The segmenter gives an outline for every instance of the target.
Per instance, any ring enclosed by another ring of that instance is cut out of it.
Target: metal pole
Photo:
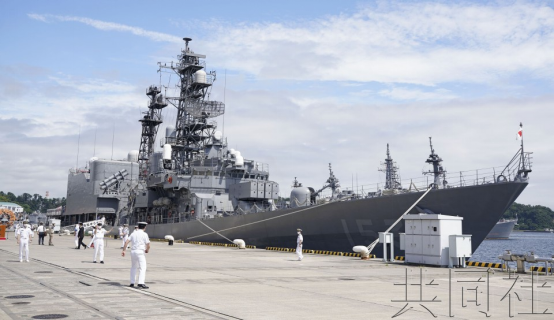
[[[406,214],[407,214],[434,188],[428,188],[426,192],[415,202],[414,202],[410,208],[397,219],[385,232],[385,233],[389,233],[403,218]],[[376,239],[376,240],[367,247],[367,249],[368,247],[370,254],[373,249],[378,242],[379,244],[379,238]]]

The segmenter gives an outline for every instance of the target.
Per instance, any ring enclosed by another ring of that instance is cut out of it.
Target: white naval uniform
[[[99,257],[100,261],[104,261],[104,235],[106,231],[105,229],[101,228],[102,229],[97,229],[95,233],[93,238],[94,246],[94,256],[93,261],[97,261],[96,259],[99,253]]]
[[[298,234],[297,240],[297,244],[296,253],[298,257],[299,258],[297,259],[301,261],[303,258],[302,250],[303,238],[302,234]]]
[[[23,260],[23,255],[25,251],[25,253],[26,261],[29,262],[29,242],[30,238],[34,237],[34,233],[29,227],[18,228],[17,236],[19,236],[19,259],[21,263]]]
[[[74,239],[75,243],[75,247],[78,247],[79,243],[78,239],[79,227],[76,223],[75,227],[74,232],[75,230],[75,237]]]
[[[148,235],[144,230],[140,229],[132,233],[129,239],[131,244],[131,257],[132,265],[130,273],[130,283],[135,284],[136,276],[137,268],[139,272],[138,280],[138,284],[145,284],[145,275],[147,266],[146,262],[145,253],[146,247],[150,242]]]
[[[121,237],[122,243],[121,247],[122,249],[125,243],[125,241],[123,231],[123,226],[121,226],[118,228],[119,234],[120,239]]]
[[[129,241],[129,229],[128,227],[124,227],[123,232],[123,246],[128,239]]]

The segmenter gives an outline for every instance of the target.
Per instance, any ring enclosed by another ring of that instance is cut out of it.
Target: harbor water
[[[512,253],[526,253],[533,251],[538,257],[552,257],[554,254],[554,233],[542,232],[512,232],[512,233],[509,239],[501,240],[484,240],[474,253],[470,261],[499,263],[502,261],[497,257],[500,255],[506,250],[511,250]],[[534,264],[527,264],[530,266]]]

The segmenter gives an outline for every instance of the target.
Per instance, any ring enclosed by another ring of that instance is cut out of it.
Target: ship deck
[[[483,316],[487,309],[487,274],[485,268],[452,269],[450,281],[448,268],[408,267],[401,263],[386,264],[376,259],[364,261],[354,257],[329,256],[305,254],[304,261],[297,261],[294,253],[279,252],[256,249],[239,250],[235,248],[215,247],[176,243],[172,247],[163,242],[153,242],[151,252],[147,254],[148,266],[146,280],[149,290],[128,289],[130,258],[120,256],[120,240],[106,239],[105,264],[92,264],[92,250],[73,250],[74,236],[54,236],[54,246],[38,246],[36,236],[30,248],[31,263],[20,263],[17,256],[18,248],[11,232],[9,240],[0,242],[0,266],[3,271],[0,275],[0,319],[31,319],[50,314],[67,315],[66,319],[356,319],[361,318],[390,319],[407,305],[399,319],[433,319],[433,315],[443,319],[472,319]],[[536,318],[523,312],[531,312],[531,300],[530,275],[522,275],[513,289],[523,301],[519,302],[512,293],[511,312],[508,305],[508,297],[500,301],[515,283],[505,274],[498,271],[489,275],[489,311],[492,319],[507,319],[510,312],[518,319]],[[554,283],[552,276],[541,276],[534,290],[534,311],[554,310],[554,289],[540,286],[543,282]],[[479,307],[473,301],[477,291]],[[420,271],[424,285],[419,287]],[[408,302],[404,301],[406,286]],[[421,289],[423,299],[419,302]],[[305,237],[306,244],[311,240]]]

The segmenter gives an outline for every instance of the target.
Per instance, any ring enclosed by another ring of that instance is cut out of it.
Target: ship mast
[[[389,149],[389,145],[387,142],[387,156],[384,163],[381,163],[382,167],[378,171],[385,172],[386,177],[385,178],[385,190],[398,189],[402,189],[398,173],[398,167],[395,161],[391,158]]]
[[[175,168],[178,173],[187,173],[194,156],[201,152],[207,140],[212,137],[217,124],[208,122],[208,119],[224,114],[224,103],[215,101],[208,101],[209,90],[216,79],[216,72],[212,70],[208,73],[204,72],[206,55],[195,53],[189,47],[190,38],[182,38],[185,42],[185,48],[178,57],[178,62],[169,65],[159,63],[160,69],[170,69],[179,76],[179,82],[177,86],[179,90],[179,96],[166,98],[177,108],[175,131],[175,137],[166,137],[165,143],[170,145],[172,149],[172,158],[175,162]]]
[[[142,123],[141,143],[140,141],[138,163],[139,161],[139,181],[145,181],[150,169],[149,167],[150,159],[154,151],[154,144],[159,126],[163,122],[161,114],[163,108],[167,107],[167,104],[159,87],[154,84],[147,89],[146,94],[150,99],[147,111],[143,112],[144,117],[138,121]]]
[[[433,171],[422,172],[424,173],[422,174],[433,174],[434,178],[433,186],[433,189],[438,189],[441,184],[440,182],[440,178],[445,176],[446,172],[441,164],[443,160],[436,154],[435,153],[432,143],[432,139],[433,138],[429,137],[431,153],[428,158],[425,162],[433,165]],[[446,185],[446,180],[443,180],[443,184]]]
[[[521,142],[520,157],[519,165],[517,175],[520,179],[525,180],[526,180],[529,173],[532,172],[530,164],[530,153],[525,153],[524,150],[523,137],[522,128],[522,124],[520,121],[520,131],[521,133],[520,138]]]

